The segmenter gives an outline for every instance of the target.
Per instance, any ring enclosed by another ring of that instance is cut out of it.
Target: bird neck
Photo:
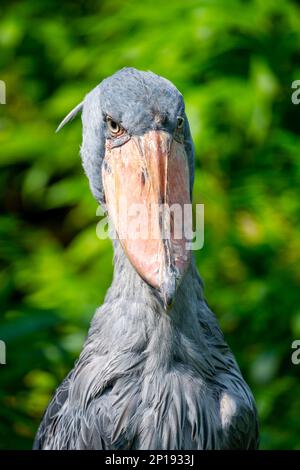
[[[159,369],[166,370],[174,360],[183,363],[195,364],[196,368],[200,367],[203,373],[211,368],[206,361],[209,356],[205,331],[206,325],[214,321],[208,308],[203,298],[201,281],[193,259],[180,285],[172,308],[167,313],[164,308],[156,290],[147,285],[136,272],[122,250],[119,241],[114,241],[114,274],[112,284],[107,293],[104,303],[98,310],[93,319],[86,345],[82,353],[83,357],[97,351],[99,356],[109,355],[118,369],[122,370],[135,362],[139,363],[146,357],[144,368],[151,373]]]
[[[106,297],[106,302],[122,300],[126,303],[136,304],[140,304],[150,308],[154,312],[157,314],[179,317],[183,312],[189,311],[198,301],[203,299],[202,284],[193,257],[189,267],[179,287],[172,309],[167,312],[164,307],[158,291],[147,284],[136,271],[125,254],[119,240],[114,240],[114,272],[112,284]]]

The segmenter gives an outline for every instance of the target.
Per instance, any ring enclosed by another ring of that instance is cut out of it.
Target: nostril
[[[146,180],[148,179],[148,173],[147,168],[143,167],[141,173],[141,182],[143,186],[146,184]]]
[[[109,164],[108,164],[106,160],[104,160],[103,163],[104,170],[109,174],[111,173],[111,168]]]

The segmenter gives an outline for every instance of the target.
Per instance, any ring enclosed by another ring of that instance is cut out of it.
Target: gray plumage
[[[170,312],[166,313],[156,290],[144,282],[125,255],[119,241],[114,241],[114,278],[103,305],[96,312],[81,354],[73,369],[58,388],[46,411],[36,436],[34,449],[255,449],[258,444],[258,429],[256,408],[253,397],[222,334],[217,321],[204,299],[202,284],[193,259],[178,289],[175,302]],[[89,180],[92,193],[101,204],[105,205],[101,173],[106,133],[105,116],[109,115],[127,129],[129,135],[142,135],[146,130],[159,128],[172,131],[177,115],[185,111],[182,96],[170,82],[150,72],[141,72],[127,67],[105,80],[84,98],[82,111],[83,131],[82,156],[84,168]],[[193,146],[187,119],[185,119],[184,140],[189,166],[191,188],[193,183],[194,167]],[[66,118],[66,123],[82,108],[80,104],[77,109]],[[159,122],[154,118],[157,114],[164,117]]]

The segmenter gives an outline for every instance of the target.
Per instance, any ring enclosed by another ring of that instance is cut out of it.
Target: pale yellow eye
[[[109,130],[112,135],[120,135],[123,131],[120,125],[115,121],[112,118],[108,117],[107,118],[107,125]]]
[[[177,127],[178,129],[182,129],[184,124],[184,118],[180,116],[178,117],[177,118]]]

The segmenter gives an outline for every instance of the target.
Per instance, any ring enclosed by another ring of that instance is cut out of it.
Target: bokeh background
[[[193,201],[205,204],[205,246],[197,255],[197,262],[205,283],[208,302],[217,315],[226,337],[256,398],[260,416],[262,449],[300,449],[300,367],[291,363],[291,341],[300,338],[300,187],[300,108],[291,103],[291,83],[300,77],[300,8],[293,0],[173,0],[169,2],[131,0],[77,1],[29,1],[1,3],[0,28],[0,79],[7,83],[7,105],[0,105],[0,231],[1,235],[0,310],[0,338],[7,342],[7,366],[0,366],[0,447],[4,449],[30,449],[37,425],[53,391],[71,367],[81,348],[94,310],[102,302],[112,276],[112,244],[96,238],[97,206],[90,193],[80,162],[81,123],[79,118],[57,135],[53,132],[64,115],[104,78],[124,66],[149,69],[170,79],[183,93],[196,147],[197,167]]]

